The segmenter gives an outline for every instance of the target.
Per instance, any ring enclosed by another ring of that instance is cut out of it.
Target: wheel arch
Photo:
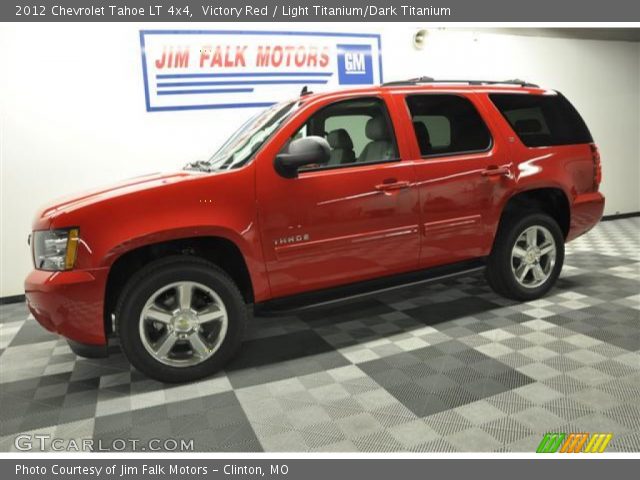
[[[557,186],[544,186],[540,187],[534,187],[516,192],[506,200],[502,209],[498,225],[498,229],[506,219],[520,211],[540,211],[549,215],[557,222],[566,241],[569,234],[571,223],[571,211],[570,202],[568,196],[564,190]]]
[[[113,333],[113,324],[112,320],[116,305],[127,281],[135,272],[154,261],[168,256],[179,255],[191,256],[211,261],[227,273],[236,283],[246,303],[250,304],[254,302],[254,288],[246,258],[238,244],[227,237],[214,235],[190,236],[140,244],[112,257],[106,284],[104,308],[104,322],[106,335]]]

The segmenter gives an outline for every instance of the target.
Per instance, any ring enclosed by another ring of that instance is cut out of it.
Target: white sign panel
[[[313,92],[342,86],[362,86],[382,83],[381,42],[379,34],[269,31],[199,31],[142,30],[140,36],[146,107],[147,111],[160,111],[219,108],[266,107],[276,102],[297,96],[305,85]]]

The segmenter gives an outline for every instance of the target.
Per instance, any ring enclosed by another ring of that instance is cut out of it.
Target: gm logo
[[[543,438],[535,453],[603,453],[607,447],[613,436],[611,433],[591,433],[547,433]]]
[[[372,50],[370,45],[359,45],[337,44],[338,56],[338,71],[339,83],[342,85],[356,85],[373,84]]]

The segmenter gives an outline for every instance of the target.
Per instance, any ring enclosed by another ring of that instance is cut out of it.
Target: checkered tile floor
[[[153,438],[193,439],[197,451],[501,451],[532,452],[546,431],[614,432],[608,451],[640,451],[640,217],[602,223],[590,233],[569,245],[564,270],[556,288],[543,300],[522,304],[502,299],[491,292],[480,275],[424,286],[417,286],[342,305],[311,310],[296,316],[254,318],[241,353],[223,374],[198,383],[175,386],[151,381],[129,367],[116,344],[109,359],[91,360],[74,357],[64,342],[39,327],[20,304],[0,306],[0,450],[13,450],[15,435],[26,431],[70,439],[91,438],[107,443],[117,438],[147,440]]]

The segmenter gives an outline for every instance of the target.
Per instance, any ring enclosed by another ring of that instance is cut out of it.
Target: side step
[[[435,267],[423,270],[370,280],[313,292],[303,293],[276,299],[254,305],[254,312],[260,316],[273,316],[285,314],[292,314],[309,309],[332,304],[347,302],[352,300],[402,288],[423,284],[433,283],[448,279],[460,277],[483,271],[485,267],[485,260],[472,260],[445,266]]]

